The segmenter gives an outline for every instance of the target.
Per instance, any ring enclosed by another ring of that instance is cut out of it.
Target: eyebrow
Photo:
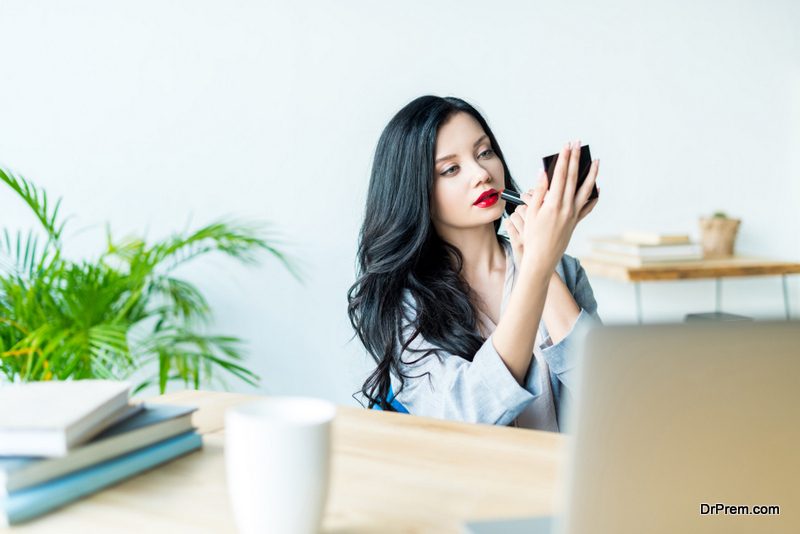
[[[454,154],[450,154],[450,155],[443,156],[435,160],[435,164],[448,159],[453,158],[457,155]],[[477,147],[482,141],[488,137],[487,134],[482,135],[479,139],[475,141],[473,147]]]

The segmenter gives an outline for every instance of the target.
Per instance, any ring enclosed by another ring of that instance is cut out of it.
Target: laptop
[[[537,534],[746,533],[800,533],[800,321],[770,322],[691,323],[638,326],[603,326],[591,329],[578,347],[582,357],[576,399],[565,423],[571,446],[564,486],[556,490],[566,493],[564,514],[556,517],[470,522],[464,528],[469,533]]]

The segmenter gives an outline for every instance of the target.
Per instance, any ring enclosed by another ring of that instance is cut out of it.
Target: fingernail
[[[579,138],[578,140],[576,140],[574,148],[580,148],[581,146],[581,142]]]
[[[571,149],[571,142],[567,142],[567,143],[564,148],[564,149],[568,150]]]

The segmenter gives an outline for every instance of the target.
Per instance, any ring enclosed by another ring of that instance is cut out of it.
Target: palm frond
[[[211,310],[208,302],[196,286],[184,280],[168,276],[163,276],[155,279],[150,287],[150,292],[160,294],[166,302],[166,306],[160,309],[160,314],[179,317],[188,322],[198,320],[205,324],[209,323]]]
[[[127,324],[114,323],[110,324],[97,324],[88,329],[88,335],[89,351],[94,361],[104,361],[110,358],[113,363],[112,367],[118,368],[121,374],[127,374],[128,371],[132,370],[134,362],[131,356],[127,336],[128,328]]]
[[[38,271],[46,270],[49,264],[57,262],[60,257],[60,249],[45,245],[40,246],[39,235],[31,230],[24,234],[18,230],[15,237],[5,228],[0,235],[0,273],[14,274],[32,279]]]
[[[212,378],[214,369],[218,368],[233,375],[251,385],[257,385],[259,376],[238,363],[243,359],[240,339],[229,336],[204,335],[172,326],[162,330],[144,342],[138,349],[142,360],[158,358],[159,364],[159,372],[158,381],[161,392],[165,390],[167,381],[176,378],[182,380],[187,385],[198,387],[201,382],[207,382]],[[155,383],[154,377],[149,383]]]
[[[59,222],[58,218],[58,214],[60,207],[61,199],[57,200],[54,206],[48,202],[48,198],[46,192],[42,189],[37,187],[22,177],[14,174],[10,171],[0,167],[0,181],[5,182],[12,190],[16,192],[31,209],[53,242],[58,243],[64,228],[65,222]]]
[[[221,252],[246,264],[258,264],[258,252],[267,252],[280,261],[299,282],[303,280],[302,274],[291,257],[277,248],[278,235],[269,232],[269,225],[265,224],[258,225],[239,222],[232,220],[219,220],[186,235],[176,235],[156,244],[152,249],[156,262],[170,260],[167,268],[168,272],[185,263],[199,256],[215,251]]]

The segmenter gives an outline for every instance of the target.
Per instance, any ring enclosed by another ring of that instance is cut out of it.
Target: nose
[[[474,185],[479,186],[484,183],[489,183],[492,181],[492,177],[488,170],[479,164],[476,163],[474,173]]]

